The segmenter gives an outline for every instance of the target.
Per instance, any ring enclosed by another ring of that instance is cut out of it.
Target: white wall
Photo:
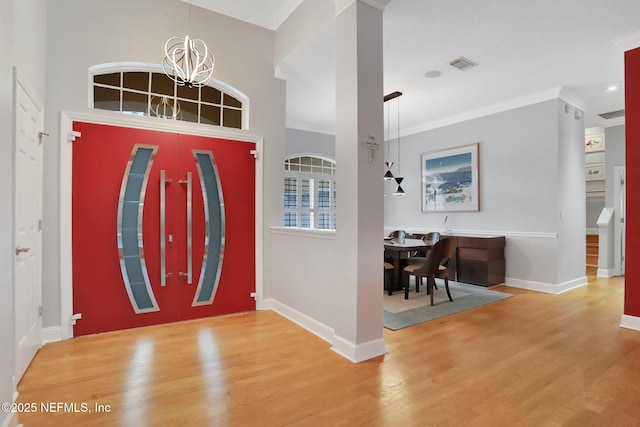
[[[338,258],[338,247],[334,232],[324,231],[313,232],[308,230],[301,231],[282,229],[273,229],[272,249],[274,268],[273,282],[278,285],[272,287],[269,297],[278,302],[294,309],[313,320],[312,324],[307,324],[299,319],[295,319],[313,332],[315,323],[335,328],[335,323],[333,306],[335,300],[341,296],[344,292],[337,284],[335,277]],[[315,332],[326,340],[331,343],[333,331],[324,334],[320,331]]]
[[[14,125],[13,108],[13,66],[17,68],[23,79],[27,81],[42,102],[45,98],[44,94],[45,81],[44,66],[45,60],[46,0],[0,0],[0,49],[3,53],[0,57],[0,295],[0,348],[0,402],[12,402],[14,398],[14,388],[13,379],[15,360],[13,270],[14,255],[13,248],[13,218],[14,214],[13,195],[14,178],[13,129]],[[0,426],[9,421],[9,414],[0,411]]]
[[[291,130],[287,131],[287,153],[314,153],[336,158],[337,201],[338,229],[334,232],[273,229],[272,254],[274,280],[269,295],[273,307],[333,344],[333,349],[354,362],[384,354],[384,340],[382,336],[382,247],[380,238],[383,226],[382,180],[376,180],[382,167],[382,158],[379,154],[372,159],[360,142],[372,137],[379,142],[383,137],[382,12],[362,2],[353,2],[338,14],[336,21],[337,58],[336,63],[336,136]]]
[[[285,86],[283,81],[274,78],[274,32],[194,7],[189,22],[189,4],[173,0],[86,0],[80,1],[58,0],[48,13],[47,75],[46,128],[58,141],[60,111],[82,112],[88,110],[88,68],[97,64],[128,61],[159,64],[163,56],[164,42],[170,37],[187,35],[205,40],[216,58],[214,77],[240,90],[250,98],[250,116],[249,133],[264,136],[264,152],[259,156],[264,166],[264,223],[266,231],[270,225],[280,225],[282,220],[282,183],[285,131]],[[60,318],[60,255],[58,162],[59,154],[58,144],[45,145],[44,258],[44,326],[55,326],[69,320]],[[268,287],[269,253],[265,257],[265,287]],[[264,235],[264,246],[271,248],[270,233]]]
[[[612,126],[604,129],[605,137],[605,151],[586,154],[586,163],[601,162],[605,164],[605,181],[587,182],[587,191],[594,190],[604,190],[604,193],[593,194],[589,194],[587,198],[587,229],[597,231],[597,220],[601,212],[604,207],[614,207],[615,203],[615,188],[617,184],[614,178],[615,167],[620,166],[625,166],[626,162],[625,157],[625,125]]]
[[[289,54],[302,44],[307,37],[312,34],[325,24],[330,19],[335,18],[335,4],[333,0],[304,0],[296,9],[281,25],[276,31],[275,41],[274,56],[275,63],[278,64]]]
[[[605,180],[596,180],[594,181],[586,181],[586,230],[588,234],[598,234],[598,227],[597,222],[601,212],[605,205]],[[585,160],[586,164],[599,163],[605,163],[605,151],[598,151],[596,152],[589,152],[585,153]],[[604,127],[594,127],[585,129],[585,134],[589,134],[605,132]]]
[[[326,134],[301,130],[296,129],[286,128],[286,135],[285,156],[304,154],[311,154],[335,160],[335,135]]]
[[[604,129],[605,135],[605,151],[601,153],[602,157],[600,161],[604,162],[605,166],[605,175],[606,181],[600,184],[606,189],[605,196],[601,198],[602,203],[599,207],[598,216],[604,207],[615,209],[612,228],[600,231],[598,268],[598,275],[608,277],[613,274],[618,274],[616,266],[617,260],[621,255],[617,249],[621,243],[619,224],[620,213],[615,201],[615,195],[619,182],[615,177],[615,167],[626,165],[625,128],[624,124]],[[587,209],[589,213],[589,203]],[[589,214],[587,218],[589,221]]]
[[[584,163],[584,126],[582,120],[576,120],[571,105],[565,113],[565,103],[558,99],[545,102],[401,138],[401,174],[405,176],[403,187],[408,195],[398,198],[390,195],[396,185],[392,182],[385,183],[385,226],[387,230],[402,228],[419,231],[442,229],[444,215],[448,216],[448,226],[458,231],[485,234],[507,234],[507,276],[513,284],[545,291],[555,292],[572,286],[584,276],[585,262],[584,231],[586,226],[585,207],[590,199],[585,200]],[[419,164],[420,154],[427,151],[467,144],[480,141],[480,171],[481,211],[477,213],[425,213],[421,211]],[[287,130],[287,153],[307,152],[314,146],[330,147],[331,136],[296,130]],[[397,161],[397,141],[392,139],[389,154],[390,160]],[[565,219],[561,219],[561,209]]]
[[[46,62],[47,4],[47,0],[14,0],[14,17],[13,22],[15,34],[14,46],[15,62],[23,76],[40,99],[44,103],[45,91],[45,70]]]
[[[586,280],[586,237],[585,233],[586,225],[585,206],[584,125],[582,114],[578,114],[576,119],[576,109],[560,100],[558,104],[558,180],[556,188],[557,206],[556,212],[558,236],[558,247],[555,255],[558,261],[556,284],[572,283],[576,280]]]
[[[14,371],[15,360],[13,274],[13,189],[12,108],[12,68],[13,64],[12,45],[13,37],[12,30],[13,0],[0,0],[0,50],[6,54],[0,56],[0,292],[3,296],[0,300],[0,361],[0,402],[13,402],[14,385],[12,378]],[[0,411],[0,425],[3,425],[9,414]]]
[[[549,208],[556,205],[555,188],[558,176],[557,163],[557,100],[540,103],[400,138],[401,175],[405,177],[403,184],[406,197],[385,197],[385,226],[424,227],[430,228],[441,227],[444,217],[448,215],[448,226],[453,229],[536,233],[555,232],[556,218],[555,211]],[[421,209],[421,182],[420,157],[421,153],[469,144],[479,142],[480,195],[480,212],[423,213]],[[397,148],[392,143],[390,159],[396,161]]]
[[[273,231],[272,262],[280,268],[274,268],[273,282],[280,284],[291,283],[292,286],[276,286],[270,297],[287,306],[292,307],[323,325],[333,325],[332,301],[341,291],[336,285],[333,266],[337,265],[337,246],[335,232],[319,231],[315,232],[307,230],[300,232],[294,230],[278,229]],[[285,155],[311,154],[335,160],[335,135],[286,128]],[[331,341],[331,337],[316,331],[322,338]],[[296,278],[293,284],[291,278]],[[306,325],[310,330],[314,328]]]
[[[615,188],[617,185],[614,175],[615,167],[626,165],[625,148],[625,125],[621,125],[613,127],[605,128],[605,166],[606,188],[606,207],[614,207],[615,203]]]
[[[385,211],[385,228],[422,231],[442,229],[444,216],[448,216],[447,225],[456,232],[507,236],[506,253],[506,275],[508,284],[556,293],[565,289],[584,276],[584,258],[579,264],[574,259],[566,261],[558,248],[573,230],[559,223],[561,198],[569,192],[574,201],[571,185],[582,181],[582,190],[575,193],[576,206],[566,207],[564,213],[582,224],[581,236],[584,242],[584,222],[585,210],[583,173],[584,151],[578,159],[568,159],[577,148],[571,144],[583,145],[584,135],[575,135],[578,123],[560,125],[565,103],[557,99],[543,102],[408,136],[402,137],[400,145],[401,175],[405,177],[403,187],[407,195],[401,198],[389,195],[393,190],[393,183],[386,184]],[[479,141],[480,197],[480,212],[450,212],[424,213],[421,209],[420,153],[468,144]],[[392,143],[390,159],[396,161],[397,148]],[[569,269],[570,278],[558,271],[560,265]],[[571,175],[567,176],[566,161],[571,161]],[[584,246],[577,254],[585,254]],[[580,277],[576,272],[580,267],[582,272]],[[562,191],[557,187],[564,182]]]
[[[599,217],[602,210],[606,205],[605,200],[605,193],[587,193],[586,202],[586,234],[597,234],[598,228],[597,222]]]

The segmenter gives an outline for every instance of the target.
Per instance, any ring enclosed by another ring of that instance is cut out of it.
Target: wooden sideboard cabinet
[[[457,281],[486,287],[504,283],[505,279],[505,258],[504,254],[505,246],[505,237],[483,237],[457,236],[457,247],[455,264],[456,264]]]

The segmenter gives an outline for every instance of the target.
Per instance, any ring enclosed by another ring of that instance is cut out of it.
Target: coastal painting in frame
[[[479,211],[479,180],[478,159],[479,143],[474,143],[468,145],[423,153],[421,157],[422,177],[422,211],[427,212],[460,211]]]

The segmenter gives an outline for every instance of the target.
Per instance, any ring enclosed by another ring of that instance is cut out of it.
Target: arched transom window
[[[335,179],[336,165],[334,160],[312,156],[297,156],[285,159],[284,198],[284,227],[291,227],[321,229],[336,229],[336,188]]]
[[[97,66],[90,69],[92,87],[90,104],[94,108],[136,115],[157,117],[241,129],[246,129],[245,121],[247,116],[248,100],[242,93],[213,79],[207,85],[200,87],[179,86],[164,74],[161,69],[145,67],[119,67]]]

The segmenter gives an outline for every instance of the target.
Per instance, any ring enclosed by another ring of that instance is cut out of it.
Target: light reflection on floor
[[[206,387],[205,393],[210,410],[210,414],[215,414],[215,419],[214,421],[216,425],[225,425],[226,411],[225,399],[226,393],[226,386],[224,382],[223,371],[223,367],[221,362],[217,344],[214,335],[210,329],[200,329],[198,332],[198,347],[200,356],[202,376]]]
[[[154,345],[152,339],[142,337],[137,343],[129,365],[127,376],[126,390],[123,403],[125,408],[124,413],[126,425],[135,426],[146,426],[145,419],[147,405],[141,404],[148,396],[148,391],[154,365]]]

